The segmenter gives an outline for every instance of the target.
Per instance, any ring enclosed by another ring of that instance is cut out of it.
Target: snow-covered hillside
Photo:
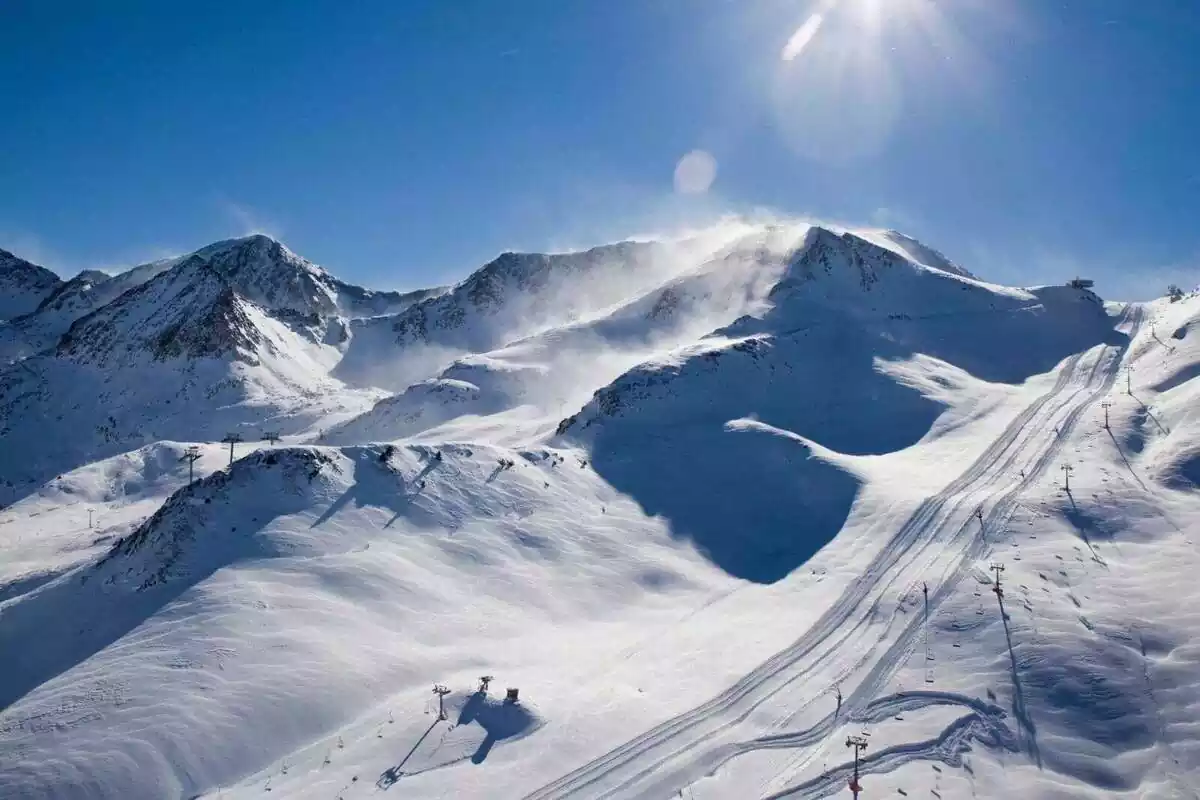
[[[527,258],[538,280],[504,278],[496,301],[473,304],[463,286],[414,306],[463,323],[427,327],[430,344],[396,338],[400,314],[352,322],[369,302],[270,240],[239,240],[208,247],[79,319],[53,352],[14,363],[1,378],[0,478],[8,503],[0,518],[0,795],[16,798],[572,798],[724,800],[845,797],[855,768],[847,737],[862,736],[861,797],[1195,799],[1200,781],[1200,617],[1190,575],[1198,567],[1200,298],[1121,305],[1069,286],[1014,288],[990,284],[926,246],[894,231],[838,231],[796,223],[714,230],[684,254],[671,242],[588,251],[556,277],[565,257]],[[416,374],[391,398],[336,377]],[[235,426],[250,438],[277,428],[284,443],[238,443],[233,464],[217,438]],[[102,410],[116,421],[93,437],[88,427]],[[185,456],[196,445],[195,483]]]
[[[68,469],[161,439],[219,439],[230,431],[255,440],[264,432],[298,433],[331,414],[359,411],[378,398],[378,393],[347,389],[327,374],[339,359],[349,321],[341,313],[374,310],[379,296],[335,280],[272,240],[259,236],[214,244],[177,261],[167,269],[74,322],[52,350],[10,365],[0,375],[0,447],[23,456],[10,459],[0,491],[0,503]]]

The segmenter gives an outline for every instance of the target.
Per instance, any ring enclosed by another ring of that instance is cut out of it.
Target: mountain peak
[[[270,310],[306,314],[332,315],[338,312],[337,294],[327,273],[316,265],[297,255],[273,238],[260,234],[220,241],[197,250],[181,262],[174,270],[203,269],[212,271],[244,297],[258,305]]]
[[[836,280],[840,283],[848,281],[859,284],[863,290],[868,289],[877,281],[880,272],[909,261],[905,257],[849,232],[839,234],[825,227],[814,226],[807,231],[801,244],[794,252],[781,279],[769,295],[775,298],[821,278]]]
[[[270,248],[275,247],[286,248],[280,241],[268,235],[259,233],[215,241],[199,249],[197,253],[211,254],[227,250],[250,247]]]
[[[60,286],[64,283],[58,276],[49,270],[19,257],[6,250],[0,249],[0,320],[9,319],[34,311],[40,303]]]

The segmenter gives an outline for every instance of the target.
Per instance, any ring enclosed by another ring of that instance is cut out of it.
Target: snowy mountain
[[[649,513],[667,515],[679,535],[691,537],[729,571],[751,580],[775,580],[788,574],[839,531],[858,485],[842,456],[871,456],[903,450],[920,442],[943,417],[954,391],[980,381],[1016,384],[1046,371],[1071,354],[1116,338],[1099,299],[1087,292],[1063,288],[1021,291],[989,286],[959,274],[922,266],[853,234],[813,228],[807,232],[769,295],[773,305],[762,315],[743,317],[700,341],[638,366],[598,391],[587,405],[557,428],[567,439],[587,442],[597,469],[616,487],[639,500]],[[820,455],[793,464],[794,443],[723,426],[743,418],[789,434]],[[746,518],[746,510],[725,501],[728,492],[771,485],[778,499]],[[748,524],[754,538],[729,539],[728,530]],[[864,402],[885,411],[847,413]],[[730,474],[729,457],[736,453],[741,466]],[[818,394],[809,390],[815,380],[822,384]]]
[[[414,302],[426,299],[432,290],[402,294],[395,292],[377,292],[348,284],[328,274],[325,270],[293,253],[280,243],[264,235],[254,235],[244,238],[218,242],[195,252],[186,260],[202,264],[236,287],[240,295],[259,306],[274,311],[302,315],[342,316],[348,318],[366,317],[398,312]]]
[[[61,284],[32,311],[0,324],[0,363],[5,363],[37,353],[53,347],[74,322],[89,313],[113,301],[126,291],[140,285],[178,263],[178,259],[165,259],[136,267],[114,276],[98,271],[87,270]]]
[[[286,310],[301,314],[337,315],[350,319],[395,313],[440,293],[442,289],[421,290],[407,293],[371,291],[341,281],[286,249],[282,244],[262,235],[215,243],[192,254],[151,262],[112,276],[96,271],[85,271],[57,287],[35,309],[8,322],[0,322],[0,364],[52,348],[78,319],[111,303],[126,292],[187,260],[194,260],[218,272],[239,289],[244,297],[278,312]]]
[[[736,228],[676,241],[648,242],[623,242],[578,252],[551,254],[504,253],[441,295],[418,302],[399,314],[363,321],[352,326],[352,341],[335,374],[350,383],[400,390],[416,380],[432,377],[458,357],[490,351],[518,339],[580,321],[646,292],[718,248],[736,234]]]
[[[844,796],[857,769],[862,797],[1188,798],[1199,784],[1200,626],[1190,575],[1199,565],[1200,431],[1193,419],[1200,386],[1200,297],[1122,305],[1070,286],[997,287],[903,234],[783,223],[715,231],[681,251],[677,241],[539,258],[500,269],[494,303],[457,288],[425,301],[426,340],[392,328],[410,312],[368,318],[374,303],[271,240],[236,240],[200,250],[78,319],[54,350],[11,364],[0,379],[0,610],[0,782],[5,798],[462,798],[820,798]],[[351,369],[408,381],[393,395],[349,388],[332,374]],[[285,443],[218,443],[232,429],[253,440],[270,426]],[[856,768],[849,736],[868,744]]]
[[[38,483],[63,470],[159,439],[221,438],[226,431],[247,427],[246,438],[256,438],[265,428],[295,434],[332,410],[361,408],[379,395],[347,389],[327,374],[340,358],[348,322],[343,313],[366,313],[400,300],[346,285],[264,236],[217,243],[175,261],[170,267],[74,322],[52,350],[20,362],[0,373],[0,444],[15,453],[32,446],[34,455],[12,466],[6,485]],[[20,424],[23,419],[43,419],[42,430]]]
[[[671,278],[647,288],[645,279],[625,290],[628,299],[582,321],[570,323],[512,341],[488,352],[461,356],[434,377],[414,383],[404,391],[380,401],[372,411],[327,431],[323,442],[351,444],[366,441],[384,441],[414,435],[456,418],[493,414],[523,406],[535,427],[552,429],[565,412],[579,407],[595,389],[654,354],[688,343],[762,305],[783,268],[783,260],[807,226],[771,226],[735,236],[713,253],[699,246],[674,254]],[[662,277],[659,270],[648,277]]]
[[[62,283],[61,279],[51,271],[24,260],[5,250],[0,249],[0,322],[33,311],[39,303],[57,289]]]

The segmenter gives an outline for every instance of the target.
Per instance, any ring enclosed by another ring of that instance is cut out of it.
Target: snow
[[[201,250],[81,318],[57,350],[10,365],[1,382],[0,653],[0,784],[5,798],[355,798],[382,794],[423,798],[816,798],[846,795],[853,768],[846,737],[863,734],[862,797],[1192,798],[1200,781],[1200,619],[1190,577],[1196,570],[1200,298],[1110,305],[1084,289],[996,287],[901,233],[776,224],[715,230],[688,249],[624,244],[574,257],[503,257],[460,286],[409,307],[464,317],[462,327],[428,327],[430,345],[394,339],[399,314],[354,320],[343,284],[270,240],[236,240]],[[468,285],[498,289],[485,304],[461,305]],[[229,467],[225,431],[246,432]],[[200,448],[191,486],[183,455]],[[256,440],[272,428],[285,437],[277,447]],[[449,690],[439,719],[435,683]]]
[[[614,379],[647,358],[695,340],[749,312],[761,310],[782,269],[782,259],[804,234],[804,226],[782,226],[750,235],[736,236],[714,252],[692,245],[691,254],[677,253],[671,278],[587,319],[517,339],[491,351],[458,357],[433,377],[413,384],[400,393],[381,401],[372,411],[328,432],[324,441],[342,443],[389,440],[418,434],[465,415],[491,415],[522,406],[553,428],[564,415],[579,408],[597,386]]]
[[[272,430],[289,435],[366,410],[383,395],[377,390],[348,388],[328,374],[341,358],[337,333],[344,327],[343,308],[360,302],[359,291],[345,301],[340,293],[346,286],[272,240],[259,236],[219,243],[157,267],[167,267],[72,323],[55,347],[0,369],[0,447],[27,455],[6,470],[0,483],[0,504],[62,472],[160,439],[215,441],[232,431],[250,439]],[[41,420],[40,427],[23,424],[29,419]]]
[[[25,260],[5,250],[0,249],[0,322],[34,311],[43,300],[61,286],[62,282],[53,272]]]
[[[398,314],[357,321],[352,327],[345,357],[333,374],[351,384],[374,386],[396,391],[436,373],[464,355],[490,352],[514,341],[595,317],[661,286],[666,280],[694,269],[740,238],[751,237],[765,246],[774,236],[733,223],[679,239],[647,242],[627,241],[579,252],[548,254],[504,253],[443,294],[416,303]]]

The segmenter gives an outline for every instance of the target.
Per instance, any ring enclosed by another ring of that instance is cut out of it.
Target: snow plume
[[[359,386],[373,386],[398,391],[418,380],[430,378],[459,358],[472,354],[485,353],[510,343],[561,327],[585,324],[598,320],[708,260],[746,227],[732,223],[716,230],[659,241],[626,241],[582,251],[550,254],[503,253],[444,294],[421,301],[399,313],[355,323],[346,353],[335,374]]]
[[[279,239],[282,233],[281,227],[273,221],[267,219],[258,211],[243,203],[226,199],[221,201],[221,209],[225,216],[236,225],[238,236],[266,235],[274,239]]]
[[[346,354],[334,370],[334,375],[352,385],[363,387],[375,387],[396,391],[436,375],[467,353],[462,347],[441,346],[434,342],[417,343],[397,348],[390,318],[382,317],[365,320],[355,320],[350,323],[351,339]]]
[[[766,298],[809,227],[800,224],[759,228],[727,227],[723,236],[705,239],[702,246],[691,239],[683,244],[693,250],[662,273],[672,277],[591,318],[544,330],[481,353],[456,355],[445,368],[409,382],[401,393],[380,402],[372,411],[330,432],[326,441],[340,443],[389,440],[414,435],[459,418],[492,415],[520,407],[552,429],[558,421],[583,405],[594,391],[640,363],[706,335],[745,314],[764,311]],[[379,380],[413,376],[420,366],[432,366],[428,359],[448,356],[446,348],[416,346],[405,350],[405,357],[392,365],[375,366],[375,373],[362,373]],[[751,231],[730,241],[729,234]],[[454,435],[466,435],[458,427]]]

